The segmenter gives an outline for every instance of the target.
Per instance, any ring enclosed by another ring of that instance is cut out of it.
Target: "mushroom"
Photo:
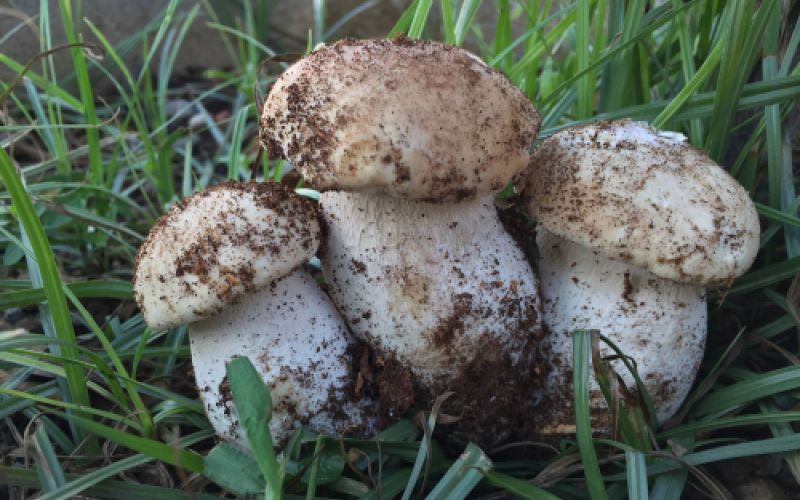
[[[540,345],[540,356],[551,363],[543,385],[544,397],[537,413],[537,428],[541,434],[563,434],[575,432],[571,385],[571,332],[577,329],[598,329],[634,360],[638,374],[653,399],[657,420],[662,423],[675,413],[691,387],[702,358],[706,335],[706,289],[724,287],[749,268],[758,250],[759,223],[755,208],[746,191],[701,151],[690,146],[681,134],[656,130],[646,124],[627,121],[597,123],[565,129],[544,140],[534,152],[521,184],[526,209],[538,223],[537,240],[540,256],[538,270],[542,280],[545,320],[550,332]],[[611,416],[597,383],[593,379],[590,396],[594,431],[601,433],[611,432]],[[618,359],[611,364],[629,388],[635,388],[634,378]],[[611,349],[601,346],[601,354],[608,357]]]
[[[166,329],[188,323],[195,378],[209,419],[220,436],[245,450],[248,444],[240,428],[225,375],[225,364],[236,356],[248,356],[268,386],[273,400],[273,417],[269,425],[274,442],[282,444],[298,424],[304,424],[315,431],[334,434],[359,426],[368,430],[373,423],[363,405],[353,400],[350,349],[353,343],[333,304],[301,266],[318,249],[320,232],[316,206],[277,183],[227,182],[188,197],[172,206],[151,229],[138,254],[134,276],[134,295],[148,325],[154,329]]]
[[[273,153],[288,158],[311,185],[323,191],[319,203],[328,234],[320,256],[332,299],[355,334],[374,348],[377,369],[401,367],[408,371],[405,378],[396,375],[380,394],[383,410],[397,416],[412,406],[424,407],[445,391],[456,392],[447,409],[463,417],[449,435],[455,443],[473,439],[487,446],[504,440],[528,407],[519,401],[519,393],[533,382],[533,345],[541,334],[539,285],[519,246],[501,227],[492,196],[528,163],[528,148],[539,129],[539,116],[526,97],[506,79],[468,51],[439,43],[401,38],[393,40],[346,40],[318,49],[289,68],[276,82],[265,102],[262,117],[262,140]]]

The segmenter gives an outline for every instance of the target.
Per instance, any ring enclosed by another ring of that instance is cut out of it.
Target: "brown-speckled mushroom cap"
[[[504,77],[468,51],[441,43],[400,38],[393,40],[344,40],[318,49],[290,67],[276,82],[264,104],[261,119],[261,139],[272,155],[284,156],[295,165],[308,183],[318,189],[370,192],[427,201],[453,201],[475,197],[501,189],[527,164],[529,147],[539,130],[540,120],[537,112],[523,93]]]
[[[320,229],[317,209],[313,203],[279,184],[250,182],[226,182],[188,197],[172,206],[154,225],[138,252],[134,274],[134,295],[148,325],[154,329],[165,329],[196,321],[216,314],[227,304],[235,302],[246,293],[259,289],[288,274],[314,255],[319,245]]]
[[[759,221],[754,205],[745,189],[701,151],[689,145],[685,137],[676,133],[656,130],[646,124],[626,120],[613,122],[602,122],[565,129],[544,140],[532,154],[530,168],[522,175],[521,186],[528,210],[535,219],[551,232],[619,260],[641,266],[658,276],[680,282],[709,287],[726,286],[750,267],[758,251]]]

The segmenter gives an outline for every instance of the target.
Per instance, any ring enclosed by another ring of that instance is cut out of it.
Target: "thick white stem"
[[[545,321],[550,331],[541,344],[540,356],[551,364],[542,387],[544,392],[537,414],[537,431],[546,434],[564,434],[574,432],[574,416],[572,398],[572,332],[577,329],[597,329],[634,360],[639,376],[652,396],[658,420],[662,423],[676,412],[691,387],[703,356],[707,328],[705,295],[702,287],[682,284],[659,277],[637,266],[610,259],[581,245],[556,236],[539,227],[537,239],[540,255],[539,268],[545,305]],[[606,433],[610,431],[610,413],[593,375],[589,394],[595,432]],[[629,389],[635,389],[634,379],[620,360],[611,363]],[[601,341],[601,354],[608,357],[613,351]]]
[[[482,411],[480,415],[465,415],[477,421],[463,424],[492,441],[501,441],[509,432],[494,424],[511,419],[523,404],[513,392],[518,384],[528,385],[533,369],[533,346],[541,334],[541,304],[537,281],[521,249],[505,231],[498,218],[492,197],[457,203],[426,203],[368,194],[337,192],[324,192],[319,202],[328,231],[321,255],[323,270],[332,298],[355,334],[375,348],[379,356],[395,359],[412,373],[416,382],[427,393],[422,400],[451,390],[464,400],[464,411]],[[497,410],[491,415],[470,405],[480,405]]]
[[[190,325],[189,330],[196,381],[209,419],[219,435],[238,446],[247,450],[246,439],[239,423],[226,379],[225,364],[234,357],[247,356],[259,371],[269,388],[273,402],[273,415],[270,427],[274,442],[282,444],[296,427],[302,424],[315,431],[336,435],[352,427],[370,428],[374,424],[365,411],[370,402],[355,402],[353,395],[350,346],[352,342],[344,323],[333,305],[307,272],[298,270],[262,290],[246,297],[240,303],[228,306],[220,315]]]

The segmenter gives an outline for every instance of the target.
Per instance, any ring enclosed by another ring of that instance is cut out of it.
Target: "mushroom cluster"
[[[398,40],[344,40],[316,49],[280,75],[262,106],[259,137],[272,156],[289,159],[308,185],[321,191],[318,206],[275,183],[225,183],[176,203],[156,224],[138,254],[134,293],[149,326],[161,329],[188,323],[196,378],[210,420],[222,437],[246,448],[226,386],[225,363],[234,356],[248,356],[261,371],[275,403],[270,429],[276,442],[283,443],[297,424],[334,435],[354,428],[368,434],[384,423],[430,407],[438,397],[452,392],[443,409],[457,421],[439,428],[450,443],[493,446],[523,432],[556,436],[574,432],[571,380],[571,331],[597,328],[631,357],[662,422],[676,412],[698,372],[706,335],[706,290],[724,287],[750,267],[758,248],[759,226],[754,206],[742,187],[682,136],[630,121],[604,122],[564,129],[528,152],[541,126],[538,113],[521,91],[473,54],[438,42]],[[534,265],[500,222],[493,197],[514,179],[523,207],[537,223],[538,261]],[[612,417],[595,382],[591,390],[593,427],[599,433],[611,432]],[[327,295],[301,266],[318,251]],[[615,362],[624,383],[634,388],[633,376]]]

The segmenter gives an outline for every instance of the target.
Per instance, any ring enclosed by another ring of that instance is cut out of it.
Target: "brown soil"
[[[487,449],[507,441],[514,430],[522,427],[534,417],[533,397],[539,374],[527,370],[535,343],[532,343],[516,364],[512,361],[504,348],[494,337],[487,335],[480,356],[469,363],[452,383],[435,386],[432,391],[421,388],[411,373],[391,356],[362,344],[353,355],[357,360],[355,393],[357,398],[372,398],[377,401],[380,424],[383,428],[401,418],[408,418],[420,411],[429,412],[438,397],[448,392],[455,394],[442,405],[442,413],[456,418],[456,422],[440,423],[437,428],[437,436],[452,452],[460,452],[470,440]]]

